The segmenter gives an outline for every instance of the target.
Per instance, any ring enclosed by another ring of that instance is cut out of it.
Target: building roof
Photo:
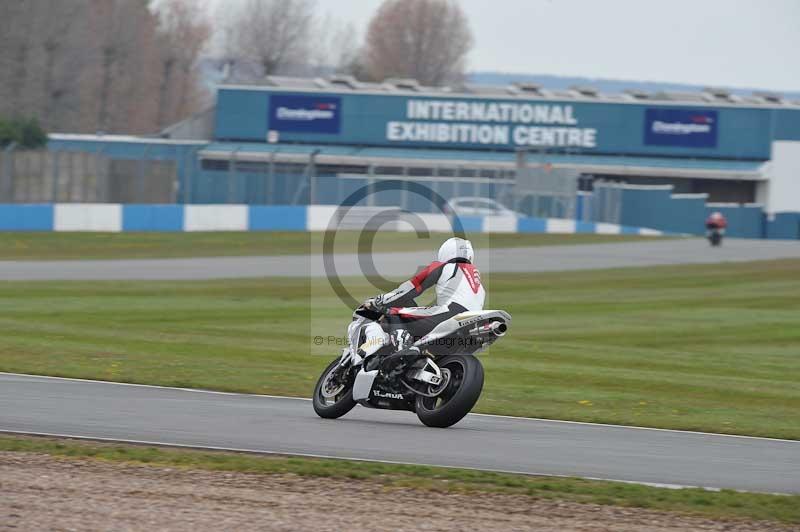
[[[317,92],[347,92],[369,94],[388,94],[420,96],[438,96],[484,98],[515,98],[537,100],[568,100],[611,103],[640,103],[782,108],[800,108],[800,102],[789,100],[779,93],[755,92],[748,96],[743,96],[721,89],[710,87],[697,92],[626,90],[620,93],[603,93],[590,86],[574,86],[566,90],[554,90],[532,83],[519,82],[507,85],[465,84],[441,87],[422,87],[415,79],[399,79],[391,78],[379,83],[358,81],[351,76],[334,75],[326,78],[304,78],[281,76],[267,76],[259,83],[229,84],[221,83],[220,88],[234,88],[256,90],[283,90]]]

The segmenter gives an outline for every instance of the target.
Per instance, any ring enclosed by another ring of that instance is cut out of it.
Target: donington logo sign
[[[644,143],[650,145],[694,147],[705,148],[716,147],[717,143],[718,117],[717,111],[698,109],[651,108],[645,110]]]
[[[572,105],[541,104],[510,102],[475,102],[433,99],[408,99],[406,106],[406,120],[388,122],[386,126],[386,138],[391,141],[408,143],[417,142],[452,144],[514,145],[521,146],[565,147],[595,148],[597,144],[597,129],[580,127],[579,121]]]
[[[269,130],[281,132],[316,133],[335,134],[340,133],[341,98],[336,97],[274,94],[270,97]]]

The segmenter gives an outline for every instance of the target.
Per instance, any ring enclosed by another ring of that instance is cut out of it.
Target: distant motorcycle
[[[720,211],[715,211],[709,215],[705,222],[706,232],[706,236],[712,247],[720,246],[727,226],[727,221],[724,215]]]
[[[725,230],[721,228],[708,228],[706,234],[707,238],[710,242],[711,246],[716,247],[721,245]]]
[[[511,317],[506,311],[498,310],[466,311],[439,324],[429,333],[411,344],[420,349],[421,356],[395,367],[388,376],[383,376],[379,369],[364,368],[365,360],[358,354],[358,348],[366,339],[364,328],[372,322],[378,322],[390,336],[396,332],[383,315],[362,305],[352,314],[355,321],[349,328],[348,346],[343,351],[342,355],[330,363],[319,378],[314,390],[313,405],[315,412],[322,418],[337,418],[346,414],[357,404],[372,408],[414,411],[422,423],[431,427],[448,427],[458,422],[473,408],[482,391],[484,376],[482,364],[475,355],[489,346],[506,333]],[[374,357],[385,358],[395,351],[394,346],[388,345],[367,359],[371,366]]]

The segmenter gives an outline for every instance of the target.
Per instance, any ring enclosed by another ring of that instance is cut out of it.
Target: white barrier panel
[[[514,216],[485,216],[483,219],[482,232],[487,233],[517,233],[517,218]]]
[[[661,231],[647,228],[639,228],[639,235],[659,236],[665,234]]]
[[[551,218],[547,220],[547,233],[559,233],[570,234],[575,233],[576,224],[574,220],[564,219],[559,219]]]
[[[452,227],[450,219],[444,214],[418,213],[418,215],[430,232],[452,232]]]
[[[118,204],[74,204],[54,204],[54,231],[77,231],[118,232],[122,230],[122,206]]]
[[[595,233],[600,234],[620,234],[621,230],[621,226],[614,224],[599,222],[595,224]]]
[[[248,230],[248,207],[245,205],[186,205],[184,212],[184,231],[244,231]]]
[[[307,209],[306,231],[326,231],[329,227],[331,220],[339,207],[334,205],[310,205]]]

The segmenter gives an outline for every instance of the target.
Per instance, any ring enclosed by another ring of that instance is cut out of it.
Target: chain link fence
[[[578,199],[580,172],[552,166],[542,154],[517,153],[517,158],[504,163],[442,164],[442,160],[384,161],[377,162],[351,157],[344,159],[312,153],[241,153],[237,150],[225,154],[188,151],[171,159],[113,157],[101,151],[24,151],[10,147],[0,152],[0,203],[90,202],[95,203],[162,203],[296,205],[342,205],[355,191],[387,181],[397,181],[400,186],[367,195],[361,204],[371,207],[392,207],[411,212],[434,212],[432,201],[413,190],[412,183],[451,203],[461,215],[508,215],[513,213],[538,218],[575,218],[590,221],[614,222],[619,219],[620,193],[613,186],[596,185],[596,192]]]
[[[175,203],[178,183],[175,161],[112,158],[102,153],[40,150],[18,150],[11,146],[0,152],[0,203],[54,203],[58,202],[107,203]]]

